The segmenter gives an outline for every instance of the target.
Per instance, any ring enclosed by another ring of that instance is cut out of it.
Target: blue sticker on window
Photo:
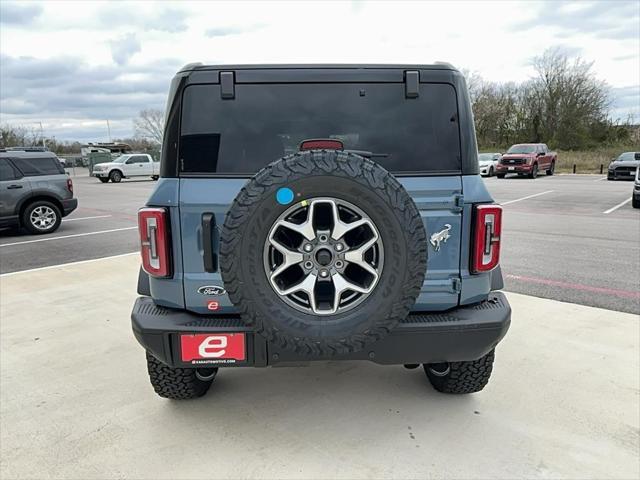
[[[279,189],[276,194],[276,198],[279,203],[283,205],[286,205],[292,202],[294,198],[294,192],[289,188],[284,187]]]

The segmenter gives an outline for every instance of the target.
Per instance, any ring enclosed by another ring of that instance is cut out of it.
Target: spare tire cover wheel
[[[327,356],[361,350],[368,345],[385,337],[409,312],[420,292],[425,276],[427,256],[426,232],[417,207],[399,182],[381,166],[358,155],[339,151],[306,151],[282,158],[262,169],[240,191],[227,214],[221,236],[221,274],[230,299],[239,310],[244,321],[267,339],[280,347],[302,354]]]

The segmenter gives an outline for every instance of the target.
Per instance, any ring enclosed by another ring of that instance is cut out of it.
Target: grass
[[[558,172],[573,173],[573,165],[576,165],[576,173],[600,173],[600,165],[603,165],[603,173],[606,173],[609,163],[623,152],[628,151],[638,151],[638,146],[625,145],[627,146],[601,147],[593,150],[585,151],[558,151],[558,160],[556,166]]]

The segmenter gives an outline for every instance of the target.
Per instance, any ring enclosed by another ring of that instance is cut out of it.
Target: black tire
[[[154,175],[150,178],[152,178],[152,180],[156,181],[160,178],[159,177],[158,175]]]
[[[492,167],[491,166],[488,172],[488,176],[491,177],[494,175],[494,168]]]
[[[640,199],[635,197],[636,196],[632,196],[632,207],[635,208],[640,208]]]
[[[537,178],[538,174],[538,168],[539,168],[537,163],[534,163],[534,164],[530,173],[529,174],[529,178],[533,179]]]
[[[502,173],[498,173],[497,175],[496,173],[496,177],[499,179],[504,179],[506,175],[507,174]]]
[[[100,181],[100,182],[105,183],[106,183],[110,180],[108,179],[110,178],[98,177]]]
[[[257,173],[243,188],[234,201],[226,216],[221,238],[221,272],[225,287],[233,304],[237,306],[244,321],[268,340],[281,348],[291,350],[303,355],[328,356],[362,350],[367,345],[383,338],[408,314],[420,291],[425,276],[427,255],[426,233],[418,209],[400,183],[378,164],[355,154],[333,151],[300,152],[274,162]],[[352,309],[320,317],[297,310],[285,302],[270,285],[264,267],[263,259],[264,245],[270,229],[280,214],[292,205],[281,205],[276,200],[276,191],[285,186],[295,193],[296,202],[319,197],[334,197],[359,206],[377,227],[383,245],[394,245],[385,250],[383,269],[374,291],[361,303]]]
[[[547,176],[551,176],[554,175],[555,169],[555,161],[552,161],[550,168],[545,172]]]
[[[427,377],[434,388],[438,391],[443,393],[460,394],[467,394],[481,391],[487,384],[491,375],[494,361],[494,350],[477,360],[471,361],[454,362],[442,364],[425,364],[424,367]]]
[[[123,177],[122,173],[118,170],[112,170],[109,175],[109,179],[114,183],[120,183]]]
[[[148,352],[146,354],[147,365],[150,381],[155,391],[159,396],[170,399],[179,400],[191,399],[200,397],[206,394],[219,368],[210,368],[204,373],[212,378],[205,380],[201,380],[196,374],[196,369],[182,368],[173,368],[166,365],[161,362]]]
[[[60,208],[50,201],[42,200],[37,200],[27,205],[22,214],[21,219],[21,224],[30,234],[46,234],[54,232],[59,228],[62,218]],[[48,226],[39,228],[36,223],[32,220],[32,213],[39,208],[44,209],[52,213],[54,221]]]

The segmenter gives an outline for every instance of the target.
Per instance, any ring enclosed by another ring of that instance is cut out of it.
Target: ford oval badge
[[[222,287],[213,285],[214,286],[202,286],[196,291],[200,294],[210,296],[217,296],[226,294],[226,290]]]

